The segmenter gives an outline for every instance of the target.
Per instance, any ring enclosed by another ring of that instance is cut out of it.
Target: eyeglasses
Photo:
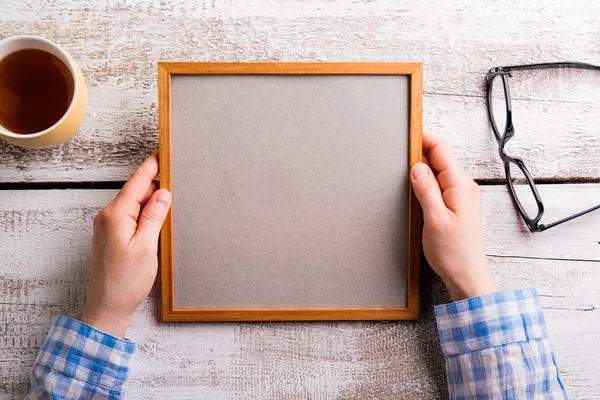
[[[519,70],[567,68],[600,70],[600,66],[575,62],[560,62],[558,63],[549,63],[509,66],[492,68],[487,75],[487,97],[488,115],[493,132],[499,147],[498,149],[500,157],[503,162],[510,194],[516,208],[531,232],[540,232],[568,221],[598,209],[600,209],[600,204],[576,214],[548,224],[539,224],[544,212],[544,206],[534,180],[520,157],[509,157],[504,150],[505,145],[515,134],[512,118],[512,110],[509,83],[510,72]]]

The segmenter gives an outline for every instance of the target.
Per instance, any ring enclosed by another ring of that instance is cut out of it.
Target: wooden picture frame
[[[171,76],[176,75],[325,75],[409,75],[409,163],[408,168],[421,161],[422,143],[422,63],[309,63],[183,62],[160,62],[158,66],[159,136],[160,164],[160,187],[172,191],[171,116]],[[244,308],[175,308],[174,293],[173,223],[171,211],[168,215],[161,232],[162,321],[270,321],[347,320],[416,320],[419,315],[419,287],[421,240],[421,210],[413,192],[409,188],[408,207],[408,248],[407,307],[401,308],[266,308],[262,309]]]

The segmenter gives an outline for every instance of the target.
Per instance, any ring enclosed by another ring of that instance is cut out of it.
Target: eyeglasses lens
[[[538,213],[538,207],[534,193],[525,174],[518,165],[512,162],[509,162],[509,171],[510,175],[509,179],[509,183],[512,187],[515,195],[523,210],[529,219],[535,219]]]
[[[503,76],[497,75],[492,78],[490,90],[491,89],[490,107],[493,124],[497,135],[502,138],[506,131],[507,117],[507,102],[502,77]]]

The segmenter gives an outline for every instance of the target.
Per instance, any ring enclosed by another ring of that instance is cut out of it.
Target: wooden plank
[[[482,216],[487,254],[500,257],[520,257],[526,259],[550,259],[600,261],[600,232],[597,228],[600,221],[600,210],[591,213],[543,232],[530,233],[521,218],[513,207],[507,187],[500,185],[482,187]],[[600,203],[600,186],[596,184],[563,184],[559,185],[537,185],[546,210],[541,222],[552,222],[592,207]]]
[[[157,148],[157,112],[156,91],[157,61],[424,61],[424,127],[445,137],[473,177],[480,179],[501,179],[502,173],[485,113],[483,83],[487,70],[493,66],[538,61],[569,60],[600,62],[600,48],[596,45],[598,4],[593,0],[577,0],[566,5],[538,0],[523,2],[504,0],[491,5],[468,0],[414,6],[412,2],[354,0],[350,2],[317,0],[280,2],[273,0],[251,0],[238,5],[222,0],[193,2],[185,1],[77,2],[62,0],[40,4],[33,0],[8,0],[0,17],[0,38],[25,32],[45,36],[64,46],[80,64],[88,83],[90,102],[88,115],[81,130],[71,141],[56,149],[31,151],[0,143],[0,182],[125,180],[140,162]],[[550,179],[598,179],[600,175],[600,141],[596,127],[600,111],[600,90],[596,84],[597,72],[553,72],[516,75],[510,84],[514,97],[516,136],[511,144],[513,152],[523,157],[535,177]]]
[[[414,399],[447,398],[444,364],[440,351],[432,306],[449,300],[440,282],[427,267],[422,270],[422,299],[421,318],[417,322],[223,323],[181,324],[160,322],[160,285],[156,285],[134,318],[128,336],[138,343],[132,378],[128,387],[128,399],[158,399],[168,397],[187,399],[316,398],[395,398],[409,396]],[[92,217],[117,194],[110,190],[46,190],[42,191],[0,191],[0,221],[11,221],[0,226],[0,248],[4,249],[0,278],[0,398],[22,398],[28,389],[28,373],[54,316],[60,314],[77,317],[83,307],[91,252]],[[600,277],[597,258],[588,256],[597,253],[598,240],[592,241],[597,233],[597,215],[577,226],[584,232],[573,241],[566,240],[573,232],[574,227],[564,226],[555,237],[551,230],[541,235],[522,230],[502,187],[483,187],[482,200],[489,259],[492,271],[501,289],[536,286],[541,298],[561,373],[571,399],[588,399],[600,397],[599,366],[592,355],[600,353],[600,311],[583,311],[593,306],[600,306],[600,293],[597,288]],[[576,208],[584,197],[600,194],[600,185],[555,185],[542,188],[542,196],[563,198],[564,207]],[[562,202],[557,200],[548,204],[548,209]],[[528,248],[543,246],[535,251]]]

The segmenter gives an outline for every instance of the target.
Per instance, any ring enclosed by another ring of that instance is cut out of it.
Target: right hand
[[[123,338],[135,311],[148,294],[155,280],[158,264],[157,253],[159,234],[171,204],[171,194],[165,189],[158,190],[158,183],[154,180],[159,170],[158,154],[154,153],[135,172],[112,202],[95,217],[92,251],[92,259],[86,303],[80,319],[84,322],[112,335]]]
[[[423,237],[423,248],[426,259],[445,284],[453,301],[495,292],[497,288],[489,268],[484,247],[480,206],[480,191],[478,186],[463,169],[447,144],[436,136],[424,132],[423,137],[423,163],[415,164],[411,171],[411,179],[413,190],[422,207],[424,220]]]

